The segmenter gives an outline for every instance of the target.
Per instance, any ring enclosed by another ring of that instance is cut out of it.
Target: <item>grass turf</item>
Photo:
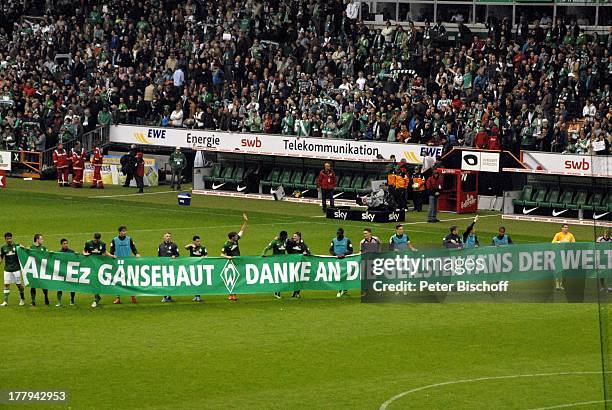
[[[529,304],[360,304],[357,296],[339,300],[329,292],[305,292],[302,300],[276,300],[265,295],[244,296],[234,305],[219,297],[207,297],[201,305],[179,297],[177,304],[159,304],[159,298],[139,298],[139,304],[113,306],[108,296],[99,310],[89,309],[90,295],[78,295],[76,307],[16,307],[17,295],[13,287],[10,307],[0,311],[0,329],[5,338],[0,376],[0,389],[68,389],[71,408],[288,408],[375,408],[399,393],[431,384],[477,378],[516,375],[532,376],[449,384],[411,393],[392,403],[389,408],[532,408],[603,400],[602,377],[596,374],[534,375],[551,373],[596,372],[602,369],[597,305]],[[118,196],[135,192],[117,187],[101,190],[58,189],[52,182],[9,180],[9,188],[0,191],[0,231],[12,231],[17,241],[29,246],[35,231],[44,234],[47,248],[56,249],[62,237],[69,239],[72,248],[79,251],[95,230],[102,232],[106,243],[114,236],[118,225],[126,224],[142,255],[153,255],[165,230],[170,230],[179,246],[188,243],[193,234],[200,234],[211,255],[218,255],[228,231],[239,229],[241,211],[249,213],[249,229],[241,242],[242,254],[258,254],[279,230],[300,230],[314,253],[325,254],[337,227],[342,225],[355,244],[361,239],[362,223],[325,220],[317,206],[226,198],[195,196],[191,208],[177,207],[176,196],[162,187],[150,190],[151,195]],[[503,221],[495,214],[483,213],[477,229],[482,244],[487,243],[502,223],[516,242],[547,242],[558,229],[558,225]],[[417,247],[437,247],[450,224],[468,225],[467,216],[441,214],[442,224],[421,223],[427,215],[410,213],[406,230]],[[593,240],[594,228],[573,227],[577,240]],[[375,234],[386,240],[393,231],[392,225],[371,224]],[[591,403],[588,408],[603,408],[602,403]]]

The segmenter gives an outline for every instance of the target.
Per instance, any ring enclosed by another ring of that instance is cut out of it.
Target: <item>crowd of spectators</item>
[[[359,19],[363,9],[355,0],[215,0],[199,1],[141,0],[39,1],[5,1],[0,40],[0,148],[42,149],[104,124],[125,123],[295,135],[310,137],[363,139],[450,146],[459,145],[493,149],[523,150],[609,154],[612,125],[610,85],[612,74],[612,37],[585,32],[574,20],[558,20],[542,26],[521,19],[514,28],[507,20],[489,19],[486,38],[474,37],[469,28],[460,22],[458,34],[451,37],[441,22],[402,26],[387,22],[384,28],[370,28]],[[40,17],[24,17],[39,9]]]

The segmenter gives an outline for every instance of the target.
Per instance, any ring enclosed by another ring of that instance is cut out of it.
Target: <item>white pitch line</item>
[[[596,401],[589,401],[563,404],[554,406],[531,409],[529,410],[547,410],[565,408],[594,404],[598,404],[612,401],[612,400],[600,400]]]
[[[583,372],[566,372],[550,373],[528,374],[483,377],[470,379],[466,379],[437,383],[424,386],[405,391],[394,396],[382,403],[379,409],[382,410],[386,410],[390,404],[399,399],[413,393],[438,387],[458,384],[482,381],[496,380],[533,377],[543,377],[567,375],[578,375],[601,374],[603,373],[600,371],[592,371],[590,372],[587,371]],[[611,373],[610,371],[605,373]]]
[[[150,195],[154,195],[172,193],[177,193],[180,191],[159,191],[157,192],[151,192],[139,193],[125,194],[111,195],[91,196],[87,197],[91,199],[101,198],[105,198],[126,197],[137,196]]]

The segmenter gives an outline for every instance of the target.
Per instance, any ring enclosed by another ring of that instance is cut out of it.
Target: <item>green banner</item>
[[[422,287],[430,283],[451,283],[468,280],[472,283],[499,281],[515,281],[546,280],[572,277],[585,279],[612,278],[612,242],[598,244],[592,243],[538,244],[516,245],[470,249],[438,249],[415,252],[398,253],[394,252],[351,256],[341,259],[323,256],[281,255],[268,257],[202,258],[180,258],[138,257],[118,258],[38,251],[18,247],[18,256],[26,282],[32,287],[88,293],[123,295],[206,295],[267,293],[298,290],[379,289],[382,284],[420,283]]]
[[[264,293],[299,290],[325,290],[356,289],[360,288],[359,265],[359,255],[341,259],[330,257],[295,255],[272,256],[268,257],[202,258],[181,257],[177,258],[143,257],[114,258],[101,256],[88,256],[56,252],[41,252],[20,247],[17,252],[26,282],[32,287],[94,294],[131,295],[188,295],[199,294],[206,295]]]

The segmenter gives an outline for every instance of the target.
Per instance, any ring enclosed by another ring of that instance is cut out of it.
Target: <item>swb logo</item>
[[[220,275],[223,281],[226,288],[231,295],[237,283],[240,274],[235,266],[234,262],[230,258],[225,265]]]

